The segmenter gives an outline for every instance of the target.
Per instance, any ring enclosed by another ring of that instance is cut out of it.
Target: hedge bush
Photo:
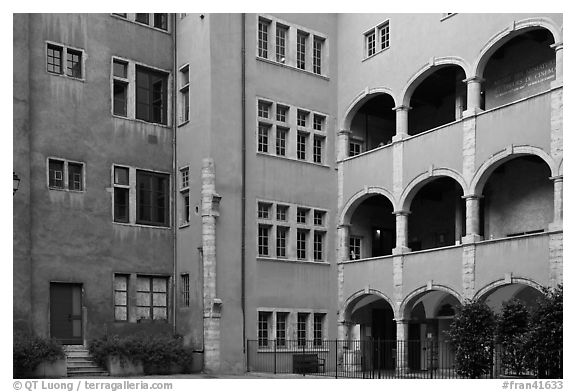
[[[174,366],[180,367],[182,371],[189,372],[192,364],[192,349],[184,347],[182,337],[177,335],[152,335],[143,334],[122,337],[117,335],[94,340],[89,343],[89,350],[96,363],[105,368],[108,356],[115,356],[119,358],[121,362],[128,360],[135,362],[141,362],[143,366],[145,374],[170,374]]]
[[[13,345],[13,361],[14,377],[19,377],[24,376],[30,373],[41,363],[45,361],[52,362],[58,359],[64,358],[64,353],[61,345],[56,341],[35,336],[25,332],[15,331]]]

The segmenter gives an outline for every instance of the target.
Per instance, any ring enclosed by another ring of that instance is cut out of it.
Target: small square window
[[[155,13],[154,16],[154,27],[157,28],[164,30],[167,30],[168,20],[168,14],[166,13]]]
[[[136,22],[142,23],[148,25],[149,23],[149,14],[147,13],[137,13],[135,18]]]
[[[289,108],[285,106],[281,105],[277,105],[276,110],[276,120],[282,122],[286,122]]]
[[[276,210],[276,219],[279,221],[287,221],[288,217],[288,213],[289,207],[285,205],[277,205]]]
[[[297,210],[297,219],[296,219],[298,224],[306,224],[307,220],[307,217],[309,210],[310,209],[298,207]]]
[[[115,166],[114,169],[114,183],[118,185],[129,185],[129,169],[125,167],[121,167]]]
[[[355,141],[350,141],[349,144],[349,155],[350,157],[358,155],[362,152],[361,149],[362,145],[361,142]]]
[[[59,74],[63,74],[62,67],[63,48],[59,46],[48,44],[47,47],[47,71],[51,73]]]
[[[114,77],[125,78],[127,78],[127,69],[128,63],[126,62],[114,59],[113,62],[113,73]]]
[[[263,101],[258,101],[258,117],[269,119],[270,117],[270,113],[271,103]]]
[[[325,213],[324,211],[314,210],[314,213],[313,222],[315,226],[323,226],[324,224],[324,219]]]
[[[270,219],[271,204],[267,203],[259,202],[258,205],[258,218],[261,219]]]
[[[53,159],[49,159],[49,188],[64,189],[64,161],[57,160]]]
[[[307,125],[308,112],[302,110],[298,110],[297,115],[297,125],[300,127],[306,127]]]
[[[324,127],[325,117],[321,115],[315,114],[314,113],[313,120],[313,129],[319,131],[323,131],[324,129]]]

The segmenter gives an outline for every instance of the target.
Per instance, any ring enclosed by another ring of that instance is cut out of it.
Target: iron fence
[[[280,374],[304,374],[340,378],[384,378],[443,379],[464,378],[456,370],[454,352],[448,341],[428,340],[408,340],[404,341],[372,339],[362,340],[277,340],[261,340],[247,340],[247,371]],[[492,347],[492,367],[481,377],[486,378],[497,378],[505,376],[537,377],[537,375],[521,369],[513,369],[502,359],[503,355],[501,346]]]

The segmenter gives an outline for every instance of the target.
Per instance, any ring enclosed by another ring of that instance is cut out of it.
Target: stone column
[[[555,50],[556,58],[556,76],[555,80],[552,85],[554,88],[563,84],[563,42],[557,42],[549,46]]]
[[[408,216],[411,211],[399,210],[392,213],[396,215],[396,246],[393,250],[393,254],[401,254],[411,252],[407,245],[408,241]]]
[[[337,135],[338,137],[337,161],[341,161],[349,156],[349,143],[351,132],[350,130],[340,130]]]
[[[396,336],[397,343],[396,362],[396,366],[398,370],[404,371],[408,369],[408,347],[407,343],[408,337],[408,320],[402,319],[396,319],[396,325],[397,329]]]
[[[203,160],[202,175],[201,205],[202,221],[203,286],[204,348],[204,370],[208,372],[220,372],[220,321],[222,302],[216,295],[216,218],[219,214],[219,205],[220,197],[215,191],[215,171],[213,159],[207,158]]]
[[[481,106],[481,84],[484,80],[482,78],[476,76],[469,78],[462,80],[467,86],[467,108],[462,115],[465,117],[474,115],[482,111]]]
[[[462,238],[464,243],[472,243],[480,241],[483,238],[479,235],[480,229],[479,225],[480,219],[480,196],[476,195],[466,195],[462,197],[466,200],[466,236]]]
[[[391,109],[396,111],[396,135],[391,140],[395,141],[401,140],[408,137],[408,111],[412,108],[408,106],[401,105]]]
[[[549,226],[550,233],[549,240],[549,285],[552,287],[563,283],[563,200],[563,175],[551,178],[554,182],[554,220]]]
[[[563,222],[563,175],[558,176],[549,178],[554,181],[554,210],[553,221],[550,225],[550,230],[561,230]]]

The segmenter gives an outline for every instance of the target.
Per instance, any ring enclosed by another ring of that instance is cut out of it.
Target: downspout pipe
[[[172,170],[173,174],[172,189],[172,207],[173,261],[173,268],[172,301],[173,308],[172,312],[173,318],[173,333],[176,334],[177,330],[177,283],[178,285],[177,270],[178,253],[177,250],[177,210],[176,206],[177,194],[177,187],[176,185],[178,180],[177,159],[177,93],[176,95],[177,81],[177,22],[176,13],[172,13],[172,24],[173,28],[172,33],[173,58],[172,97],[172,130],[173,134],[172,141],[172,151],[173,155]]]
[[[245,288],[246,284],[245,279],[246,249],[246,26],[246,14],[242,12],[241,16],[242,30],[241,36],[242,41],[241,46],[241,90],[242,134],[242,158],[241,169],[242,173],[241,178],[242,197],[241,204],[241,296],[242,320],[243,352],[246,353],[246,297]]]

